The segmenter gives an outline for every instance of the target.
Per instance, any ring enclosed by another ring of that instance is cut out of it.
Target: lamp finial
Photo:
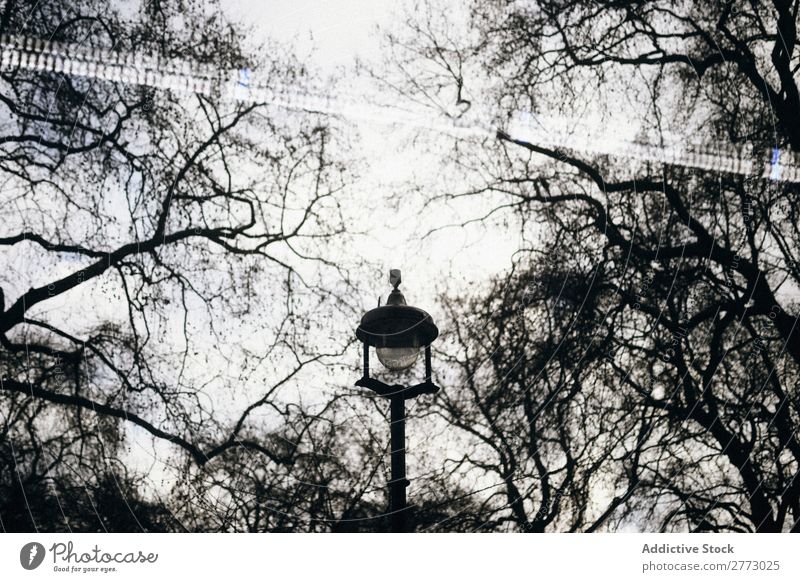
[[[390,269],[390,273],[389,280],[391,285],[393,286],[394,290],[398,290],[397,289],[401,282],[401,271],[398,269]]]

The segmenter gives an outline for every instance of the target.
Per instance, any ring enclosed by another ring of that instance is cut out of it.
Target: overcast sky
[[[375,0],[223,0],[222,5],[233,20],[253,25],[264,33],[265,37],[297,43],[299,47],[317,49],[314,59],[318,65],[326,67],[351,64],[356,55],[365,54],[377,47],[376,39],[372,33],[377,25],[386,24],[397,1]]]
[[[420,241],[417,235],[430,229],[461,220],[473,210],[459,207],[460,215],[419,215],[417,207],[405,206],[401,200],[399,209],[364,213],[363,222],[369,226],[370,234],[354,251],[385,265],[386,277],[380,281],[364,283],[374,287],[367,294],[371,297],[378,291],[384,294],[388,288],[388,269],[395,267],[403,269],[408,298],[436,313],[435,292],[443,288],[442,278],[447,274],[475,281],[499,272],[510,264],[511,255],[519,246],[519,239],[503,231],[490,233],[481,229],[451,229],[438,236]],[[353,68],[356,58],[371,59],[381,50],[377,26],[390,27],[396,24],[401,1],[373,0],[223,0],[222,4],[231,20],[253,27],[264,38],[255,38],[256,42],[269,38],[293,44],[312,69],[316,68],[322,75],[354,75]],[[357,153],[366,163],[366,169],[350,192],[353,210],[368,208],[371,204],[388,196],[394,203],[411,181],[424,184],[427,172],[433,185],[442,169],[421,146],[418,150],[406,140],[414,130],[401,127],[358,123]],[[452,137],[429,135],[442,150],[452,146]]]

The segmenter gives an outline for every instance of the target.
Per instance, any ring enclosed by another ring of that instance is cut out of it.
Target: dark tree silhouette
[[[0,115],[3,121],[0,158],[3,272],[0,295],[0,394],[2,425],[0,517],[4,529],[138,530],[180,528],[163,501],[151,497],[164,486],[150,481],[146,500],[139,491],[144,479],[124,466],[132,456],[183,467],[188,478],[207,479],[216,463],[245,450],[256,457],[265,473],[295,466],[315,420],[298,403],[296,381],[316,365],[317,389],[324,388],[325,363],[345,349],[350,335],[336,330],[335,313],[353,313],[344,300],[349,285],[344,265],[333,264],[326,256],[344,232],[337,199],[348,179],[345,142],[317,115],[290,116],[260,104],[239,104],[57,74],[6,69],[0,76]],[[147,2],[137,15],[127,6],[89,1],[4,2],[0,32],[121,51],[136,50],[213,65],[223,71],[253,66],[281,87],[301,87],[310,76],[288,51],[276,46],[246,57],[241,44],[244,35],[204,2]],[[150,438],[155,450],[141,450]]]
[[[800,328],[797,324],[798,185],[789,182],[647,162],[633,164],[615,156],[591,157],[563,148],[546,147],[499,130],[496,141],[459,142],[449,161],[470,186],[429,197],[428,206],[490,200],[496,206],[482,221],[505,216],[531,244],[516,255],[514,272],[474,299],[455,295],[452,362],[460,369],[458,390],[445,391],[439,413],[469,436],[474,448],[442,471],[452,481],[464,467],[491,475],[492,495],[483,508],[486,527],[497,528],[510,521],[519,530],[584,530],[628,528],[650,531],[796,531],[800,526],[800,450],[797,435]],[[664,139],[677,128],[698,148],[737,152],[754,160],[759,173],[775,147],[788,157],[799,148],[796,31],[798,3],[703,2],[677,6],[671,2],[558,1],[513,2],[480,0],[472,1],[464,34],[446,23],[435,3],[423,3],[409,18],[408,31],[388,36],[394,60],[403,76],[387,80],[405,96],[443,108],[451,107],[453,97],[494,107],[499,128],[516,112],[547,110],[572,116],[589,105],[607,113],[625,104],[644,134]]]

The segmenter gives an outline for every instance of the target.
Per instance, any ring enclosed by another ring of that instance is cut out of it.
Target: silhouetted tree
[[[470,323],[456,324],[452,362],[460,368],[461,389],[443,398],[441,415],[472,437],[473,449],[453,466],[491,474],[498,493],[484,513],[489,528],[511,521],[520,529],[576,530],[613,529],[719,531],[796,531],[800,522],[800,449],[796,433],[800,412],[797,393],[800,337],[797,321],[798,185],[760,176],[773,147],[789,158],[800,146],[796,38],[797,2],[709,2],[677,5],[671,2],[551,1],[514,2],[478,0],[470,3],[465,27],[448,26],[437,2],[422,3],[409,18],[408,32],[389,35],[393,56],[409,83],[390,78],[402,94],[445,110],[464,100],[495,110],[498,127],[522,111],[576,115],[584,107],[607,113],[626,106],[645,134],[668,143],[670,131],[706,150],[734,151],[754,160],[755,175],[711,172],[652,162],[631,163],[613,156],[590,156],[499,131],[496,140],[460,141],[449,159],[468,186],[445,189],[427,203],[494,202],[493,216],[512,217],[529,244],[517,256],[514,273],[472,300],[452,304]],[[530,280],[538,283],[531,303],[524,300]],[[546,502],[560,493],[558,507]]]
[[[287,433],[286,422],[315,422],[299,405],[299,379],[315,365],[316,391],[324,388],[326,358],[343,353],[351,334],[337,331],[334,315],[342,311],[354,316],[344,299],[349,288],[345,266],[327,258],[337,240],[345,235],[337,200],[348,179],[346,142],[317,114],[288,115],[263,104],[242,104],[48,72],[5,68],[0,75],[0,163],[3,269],[0,294],[0,405],[3,459],[0,477],[3,528],[97,530],[174,529],[176,522],[153,493],[165,487],[121,468],[132,459],[183,467],[186,480],[212,473],[214,464],[243,450],[254,456],[266,473],[294,466],[308,432]],[[310,80],[307,70],[280,45],[245,56],[242,32],[226,22],[218,7],[202,1],[146,2],[140,8],[92,0],[25,2],[4,2],[0,33],[123,51],[136,51],[209,64],[223,72],[250,65],[281,88],[301,87]],[[154,440],[153,452],[141,443]]]

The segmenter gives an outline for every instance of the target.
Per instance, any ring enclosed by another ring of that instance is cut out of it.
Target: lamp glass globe
[[[417,360],[420,350],[418,347],[380,347],[375,349],[379,360],[388,370],[395,371],[402,371],[411,367]]]

